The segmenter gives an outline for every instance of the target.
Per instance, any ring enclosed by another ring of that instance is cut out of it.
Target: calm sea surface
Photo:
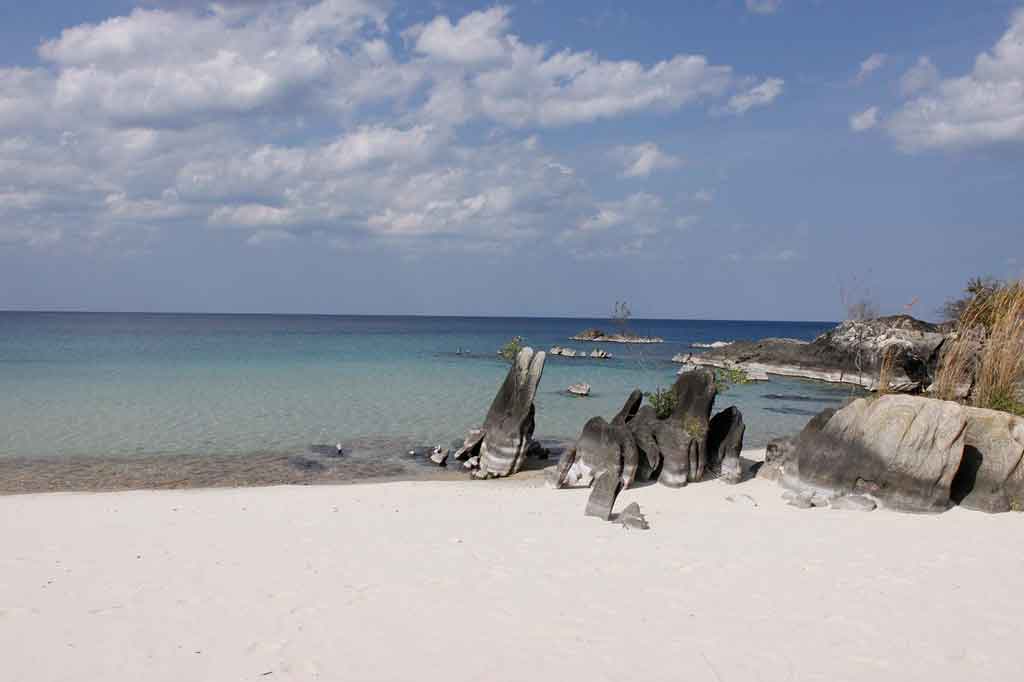
[[[148,457],[168,455],[245,455],[249,453],[302,453],[315,444],[340,442],[348,448],[385,457],[416,444],[447,443],[479,425],[508,367],[494,353],[511,336],[519,335],[536,348],[565,345],[588,351],[596,345],[568,341],[568,337],[589,326],[612,328],[608,320],[565,319],[65,313],[0,313],[0,458]],[[642,346],[600,344],[615,356],[610,360],[549,357],[537,397],[537,436],[554,439],[572,439],[591,415],[614,415],[631,389],[671,385],[676,369],[669,359],[692,343],[780,336],[810,339],[830,327],[831,323],[634,320],[633,332],[664,337],[666,344]],[[748,424],[746,445],[763,445],[769,438],[797,430],[816,412],[845,398],[850,389],[775,377],[769,382],[734,387],[720,397],[716,407],[739,405]],[[591,398],[568,397],[565,387],[582,380],[594,386]]]

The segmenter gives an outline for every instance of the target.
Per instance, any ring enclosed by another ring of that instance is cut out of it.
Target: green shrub
[[[525,345],[523,337],[519,336],[515,336],[510,340],[498,351],[498,355],[510,363],[514,362],[519,353],[524,347]]]
[[[737,385],[747,384],[751,382],[748,376],[743,370],[736,368],[714,368],[716,386],[719,393],[727,392],[732,386]]]
[[[648,402],[655,410],[656,414],[659,419],[667,418],[675,410],[677,403],[677,397],[675,391],[670,387],[665,389],[658,387],[655,391],[644,393]]]

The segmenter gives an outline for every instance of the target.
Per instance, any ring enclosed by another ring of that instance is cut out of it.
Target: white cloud
[[[929,149],[953,149],[994,144],[1024,142],[1024,8],[1014,13],[1008,30],[991,50],[978,56],[971,72],[965,76],[942,80],[931,90],[909,101],[888,120],[888,130],[902,148],[911,151]]]
[[[682,164],[682,159],[662,151],[657,145],[651,142],[647,142],[638,145],[616,147],[612,153],[613,157],[625,166],[621,175],[630,178],[646,177],[657,171],[674,169]]]
[[[851,115],[849,119],[850,129],[856,132],[861,132],[869,130],[873,128],[877,125],[879,118],[879,109],[875,105],[861,112]]]
[[[767,105],[774,101],[783,91],[784,81],[778,78],[771,78],[747,90],[736,94],[729,99],[727,107],[728,111],[741,115],[753,108]]]
[[[929,90],[939,83],[940,75],[937,69],[926,55],[918,59],[914,66],[907,70],[900,79],[900,91],[905,96],[909,96],[924,90]]]
[[[782,0],[745,0],[745,4],[748,11],[758,14],[772,14],[776,12],[781,8]]]
[[[884,66],[887,60],[887,55],[883,53],[873,53],[860,64],[857,76],[855,78],[855,82],[860,83],[864,82],[872,73]]]
[[[464,64],[469,64],[502,58],[517,46],[518,40],[506,35],[509,25],[508,8],[497,6],[490,9],[471,13],[453,25],[447,17],[440,15],[427,24],[414,27],[406,32],[407,36],[415,39],[415,47],[418,52],[440,60]]]
[[[614,203],[595,196],[574,170],[545,150],[538,138],[519,128],[567,126],[643,112],[666,112],[699,102],[713,107],[736,94],[729,107],[738,113],[771,102],[782,88],[776,78],[736,95],[751,82],[700,55],[677,54],[655,64],[527,43],[512,33],[512,17],[504,6],[468,14],[454,21],[442,16],[404,31],[390,25],[385,3],[368,0],[232,1],[206,5],[199,0],[155,0],[159,8],[140,9],[101,22],[70,27],[39,46],[39,66],[0,68],[0,241],[19,244],[51,244],[74,239],[112,238],[119,231],[234,228],[254,246],[312,235],[348,248],[416,240],[441,248],[489,249],[509,239],[551,238],[567,225],[579,226],[605,211],[622,211],[635,240],[672,223],[663,201],[633,197]],[[678,165],[681,160],[648,143],[620,150],[624,175],[637,178]],[[469,122],[486,123],[494,134],[483,143]]]

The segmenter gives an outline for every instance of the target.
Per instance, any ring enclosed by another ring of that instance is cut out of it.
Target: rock
[[[953,501],[966,508],[992,513],[1014,510],[1024,511],[1024,418],[998,411],[968,407],[964,408],[967,419],[964,447],[964,454],[960,469],[952,483],[951,492]]]
[[[595,417],[588,421],[574,447],[566,451],[559,463],[556,487],[589,487],[602,473],[609,473],[620,481],[621,487],[628,487],[633,482],[638,464],[639,455],[631,434],[626,426],[609,424],[601,417]]]
[[[430,458],[432,462],[440,466],[445,466],[450,453],[449,449],[436,446],[432,452]]]
[[[469,469],[479,469],[479,456],[473,456],[466,460],[463,464],[464,468]]]
[[[815,507],[812,503],[812,495],[808,493],[804,494],[791,496],[788,500],[788,505],[801,509],[809,509]]]
[[[543,372],[546,354],[526,347],[519,352],[495,398],[488,412],[481,430],[483,434],[478,446],[480,460],[478,474],[482,478],[507,476],[518,472],[525,460],[527,451],[531,443],[535,424],[534,397]],[[469,449],[470,456],[477,453]],[[461,448],[459,454],[465,454]]]
[[[601,349],[594,349],[590,352],[589,357],[593,358],[602,359],[609,359],[613,356],[606,351]]]
[[[453,457],[457,460],[461,461],[470,459],[476,454],[485,434],[482,429],[471,429],[465,439],[462,446],[454,453]]]
[[[709,349],[713,349],[724,348],[733,345],[733,342],[729,341],[717,341],[709,343],[691,343],[690,346],[692,348]]]
[[[621,524],[624,528],[633,529],[648,530],[650,527],[637,502],[633,502],[616,515],[614,521]]]
[[[538,441],[534,440],[530,444],[527,451],[527,456],[543,460],[547,460],[551,452]]]
[[[631,421],[641,407],[643,400],[643,394],[639,389],[635,389],[630,393],[619,412],[613,418],[611,424],[620,426],[624,425]]]
[[[563,350],[561,347],[555,346],[548,351],[548,355],[553,356],[558,356],[562,354]]]
[[[655,437],[654,432],[659,420],[653,407],[649,405],[643,405],[638,408],[635,414],[628,421],[628,425],[640,454],[637,478],[646,481],[655,480],[660,472],[662,458],[660,447]]]
[[[301,455],[296,455],[288,458],[289,465],[301,471],[308,473],[320,473],[326,469],[325,465],[321,462]]]
[[[591,391],[591,386],[586,383],[576,383],[578,384],[573,384],[568,387],[567,392],[573,395],[584,397],[589,396]]]
[[[611,519],[613,506],[622,485],[621,481],[617,475],[610,471],[604,471],[599,474],[595,480],[585,510],[585,515],[597,517],[607,521]]]
[[[877,504],[874,500],[862,495],[843,495],[833,499],[831,503],[832,509],[840,510],[859,511],[872,511],[877,508]]]
[[[735,496],[727,496],[725,499],[730,502],[753,508],[758,508],[759,506],[755,499],[751,496],[747,494],[743,494]]]
[[[846,321],[809,343],[790,339],[763,339],[759,341],[738,341],[729,346],[712,349],[702,354],[676,355],[675,361],[704,366],[741,369],[751,377],[766,377],[767,373],[858,385],[872,390],[876,388],[880,365],[884,356],[890,352],[895,354],[890,389],[896,391],[916,391],[931,384],[941,347],[947,337],[938,327],[903,315],[864,321]]]
[[[786,487],[828,490],[840,495],[872,490],[874,495],[892,509],[908,511],[943,511],[951,505],[951,484],[962,460],[967,420],[963,408],[956,403],[899,395],[885,395],[873,400],[859,399],[834,413],[819,430],[806,427],[797,439],[792,452],[779,464],[780,480]]]
[[[577,351],[573,349],[569,348],[563,348],[561,354],[564,357],[576,357]]]
[[[741,413],[734,405],[714,415],[709,425],[707,451],[708,467],[727,483],[735,484],[740,482],[743,473],[740,458],[743,446],[743,439],[745,428]]]
[[[717,391],[714,376],[710,371],[702,370],[680,375],[673,387],[677,400],[676,408],[668,418],[659,422],[653,432],[661,452],[662,462],[659,482],[670,487],[681,487],[691,482],[700,480],[704,475],[707,438],[711,411]]]

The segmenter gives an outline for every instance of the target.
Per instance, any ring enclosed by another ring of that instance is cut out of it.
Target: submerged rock
[[[576,383],[578,384],[573,384],[568,387],[567,392],[573,395],[583,397],[590,396],[591,388],[590,384],[584,383]]]

